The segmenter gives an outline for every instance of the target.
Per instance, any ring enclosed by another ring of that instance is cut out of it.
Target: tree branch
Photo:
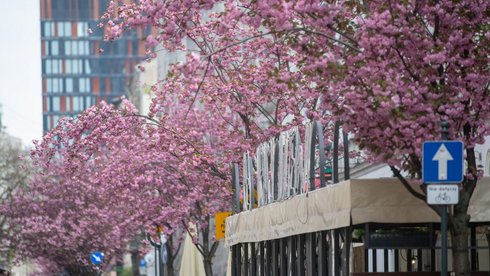
[[[401,175],[400,170],[399,170],[395,167],[391,165],[390,164],[390,168],[394,174],[400,181],[403,185],[412,195],[421,200],[426,201],[426,196],[414,190],[405,178]]]

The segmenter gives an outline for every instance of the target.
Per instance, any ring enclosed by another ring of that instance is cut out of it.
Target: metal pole
[[[339,146],[339,133],[340,123],[338,120],[334,125],[334,132],[333,151],[333,172],[332,179],[334,184],[339,182],[339,154],[338,150]]]
[[[442,205],[441,208],[441,276],[447,276],[447,226],[448,222],[447,205]],[[448,140],[448,126],[449,126],[448,122],[442,120],[441,125],[441,137],[443,141]]]
[[[155,271],[155,276],[158,276],[158,258],[157,254],[158,250],[156,246],[154,246],[154,251],[155,257],[154,255]]]

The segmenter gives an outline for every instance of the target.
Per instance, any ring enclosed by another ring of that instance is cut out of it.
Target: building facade
[[[109,0],[40,0],[41,24],[42,79],[43,111],[43,133],[55,127],[60,118],[66,116],[75,116],[90,106],[103,100],[110,102],[125,94],[126,87],[134,71],[135,65],[143,59],[146,51],[142,32],[131,32],[115,42],[103,42],[104,30],[97,27],[100,17],[108,6]]]

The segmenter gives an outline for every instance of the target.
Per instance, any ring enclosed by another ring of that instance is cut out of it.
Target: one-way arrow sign
[[[437,161],[438,163],[438,179],[441,180],[447,180],[447,167],[448,161],[454,160],[453,159],[453,158],[448,150],[444,144],[441,144],[441,145],[432,159],[432,161]]]
[[[460,141],[432,141],[428,142],[424,142],[423,147],[422,155],[423,183],[459,183],[463,181],[463,143]]]

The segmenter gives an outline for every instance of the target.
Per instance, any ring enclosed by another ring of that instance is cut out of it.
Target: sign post
[[[464,146],[462,141],[447,141],[448,137],[448,123],[444,120],[441,124],[441,135],[442,141],[428,141],[423,143],[422,156],[422,175],[423,181],[427,186],[427,203],[431,205],[441,205],[441,275],[447,276],[447,226],[448,222],[447,213],[447,206],[459,203],[459,188],[457,184],[463,182],[463,171],[464,163],[463,152]]]

